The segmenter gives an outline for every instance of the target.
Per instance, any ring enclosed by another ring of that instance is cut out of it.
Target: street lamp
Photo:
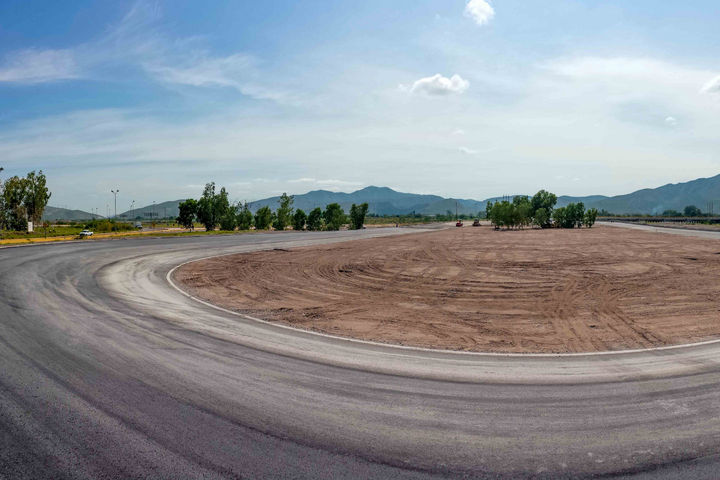
[[[114,217],[117,218],[117,194],[119,193],[119,189],[115,189],[117,190],[111,190],[111,192],[114,196]]]

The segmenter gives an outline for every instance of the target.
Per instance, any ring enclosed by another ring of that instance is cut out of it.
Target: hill
[[[52,221],[66,220],[71,221],[88,220],[96,218],[101,218],[101,216],[80,210],[67,209],[58,207],[46,206],[42,218],[43,220]]]
[[[454,213],[457,204],[458,213],[472,215],[485,210],[487,202],[501,200],[502,196],[482,200],[447,198],[435,195],[404,193],[385,187],[370,186],[350,193],[318,190],[294,196],[294,207],[308,212],[317,207],[324,208],[327,204],[337,202],[347,212],[352,204],[369,203],[369,213],[381,215],[408,214],[415,213],[428,215]],[[658,214],[669,209],[681,211],[688,205],[695,205],[705,212],[708,203],[712,201],[716,203],[716,211],[720,211],[720,175],[709,178],[703,178],[687,182],[666,185],[653,189],[643,189],[624,195],[610,197],[601,195],[581,196],[559,196],[557,206],[564,206],[572,202],[582,201],[587,208],[593,207],[617,214]],[[120,219],[145,219],[154,218],[174,217],[178,215],[178,204],[183,200],[175,200],[139,208],[119,214]],[[274,196],[249,203],[253,212],[264,206],[268,206],[273,210],[277,209],[279,196]],[[87,218],[91,218],[89,213],[82,212]]]
[[[629,194],[603,198],[587,202],[586,205],[618,214],[660,214],[664,211],[671,209],[681,211],[688,205],[695,205],[706,213],[708,202],[715,202],[715,213],[720,209],[720,175],[708,178],[702,178],[683,183],[669,184],[653,189],[642,189]]]
[[[294,196],[294,208],[298,208],[307,212],[317,207],[324,208],[327,204],[335,202],[341,205],[344,210],[348,211],[353,203],[358,204],[367,202],[369,206],[369,213],[383,215],[419,213],[424,214],[442,214],[449,210],[455,213],[455,202],[458,201],[458,213],[475,214],[484,208],[485,203],[480,201],[464,199],[447,199],[437,195],[415,194],[398,192],[387,187],[370,186],[351,193],[337,192],[332,192],[324,190],[318,190]],[[251,210],[255,211],[265,205],[275,210],[279,197],[275,196],[250,203]]]
[[[176,218],[179,214],[179,210],[178,205],[185,199],[179,200],[167,201],[153,205],[148,205],[143,207],[137,208],[118,214],[119,219],[130,220],[146,220],[154,218]]]

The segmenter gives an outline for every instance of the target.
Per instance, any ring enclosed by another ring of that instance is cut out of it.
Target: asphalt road
[[[250,320],[189,299],[166,281],[167,272],[182,262],[218,254],[294,246],[395,233],[394,229],[353,232],[269,234],[96,241],[0,249],[0,478],[295,478],[400,478],[717,478],[720,471],[720,342],[650,351],[597,355],[544,356],[467,354],[404,349],[324,337]]]

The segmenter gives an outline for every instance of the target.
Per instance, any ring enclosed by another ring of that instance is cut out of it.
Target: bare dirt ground
[[[593,229],[559,230],[492,231],[489,227],[453,229],[394,237],[353,241],[342,244],[227,256],[190,263],[176,270],[175,279],[190,293],[215,304],[264,319],[316,331],[374,341],[435,348],[495,352],[586,352],[662,346],[715,338],[720,335],[720,241],[597,226]]]

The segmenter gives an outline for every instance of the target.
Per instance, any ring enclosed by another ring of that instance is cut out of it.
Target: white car
[[[79,235],[82,237],[88,237],[93,235],[93,231],[92,231],[85,229],[86,230],[82,230]]]

